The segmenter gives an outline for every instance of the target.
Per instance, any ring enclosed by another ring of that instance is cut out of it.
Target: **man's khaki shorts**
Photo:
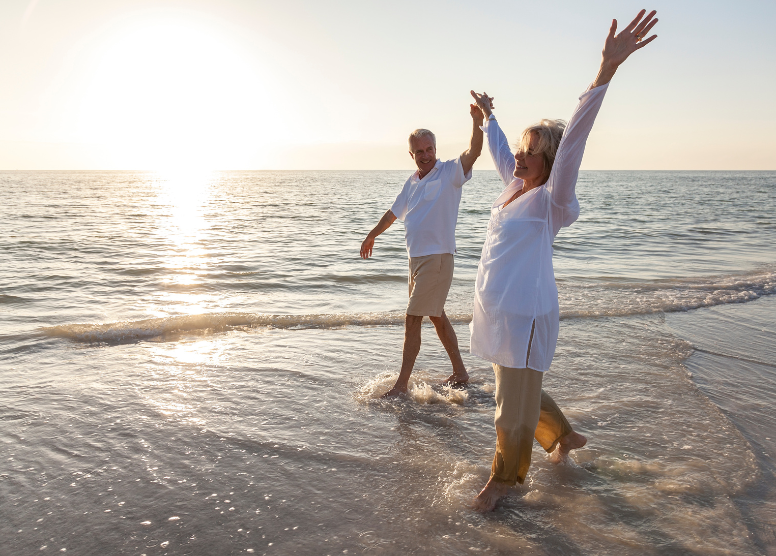
[[[441,317],[453,276],[454,262],[453,254],[447,254],[436,254],[419,257],[411,257],[409,261],[409,302],[406,313],[408,315]]]

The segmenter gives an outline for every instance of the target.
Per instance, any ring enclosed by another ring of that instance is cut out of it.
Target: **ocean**
[[[59,553],[84,555],[359,554],[776,554],[776,172],[582,172],[577,188],[582,211],[577,223],[560,231],[553,249],[561,312],[559,346],[544,385],[588,443],[568,464],[554,466],[536,444],[528,479],[488,515],[472,512],[467,505],[487,480],[494,449],[494,380],[490,364],[468,354],[473,286],[491,204],[503,187],[494,171],[477,171],[464,190],[458,222],[455,276],[446,307],[458,337],[472,385],[462,391],[438,386],[451,366],[428,321],[407,399],[381,400],[399,372],[407,291],[407,256],[400,222],[377,239],[372,260],[359,259],[359,244],[392,202],[410,172],[225,172],[170,175],[146,172],[0,172],[0,553],[12,555]]]

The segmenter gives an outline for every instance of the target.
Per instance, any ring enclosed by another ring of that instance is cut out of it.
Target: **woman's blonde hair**
[[[556,154],[567,124],[562,120],[542,119],[540,122],[525,129],[522,134],[519,144],[517,145],[518,151],[529,152],[533,154],[542,154],[545,162],[545,171],[548,176],[555,161]],[[537,139],[534,150],[529,149],[532,136],[535,132]]]

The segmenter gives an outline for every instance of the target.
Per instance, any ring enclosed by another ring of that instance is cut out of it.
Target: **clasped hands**
[[[470,114],[475,121],[481,123],[492,114],[494,107],[493,101],[494,97],[490,97],[484,91],[481,95],[472,90],[470,92],[475,101],[475,104],[470,104]]]

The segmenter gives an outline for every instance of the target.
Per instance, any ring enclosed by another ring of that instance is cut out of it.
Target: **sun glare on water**
[[[242,161],[271,140],[270,130],[277,126],[273,110],[267,110],[266,90],[270,84],[262,81],[261,70],[256,61],[245,57],[237,44],[214,27],[180,18],[136,22],[103,41],[89,81],[81,96],[78,123],[81,139],[86,142],[98,142],[113,152],[125,167],[173,172],[240,167]]]
[[[217,178],[216,172],[193,169],[188,170],[162,171],[157,173],[157,177],[160,188],[160,201],[167,205],[170,212],[167,227],[170,238],[179,246],[191,245],[199,241],[199,234],[206,225],[203,212],[209,197],[212,184]]]
[[[157,176],[159,205],[161,210],[159,216],[159,227],[169,240],[169,246],[163,257],[163,265],[168,275],[164,280],[165,286],[164,305],[152,312],[157,316],[166,316],[171,313],[200,314],[208,312],[208,308],[214,301],[212,294],[200,288],[206,282],[211,263],[210,255],[202,241],[208,227],[206,216],[213,187],[218,173],[195,170],[173,172],[159,172]]]

